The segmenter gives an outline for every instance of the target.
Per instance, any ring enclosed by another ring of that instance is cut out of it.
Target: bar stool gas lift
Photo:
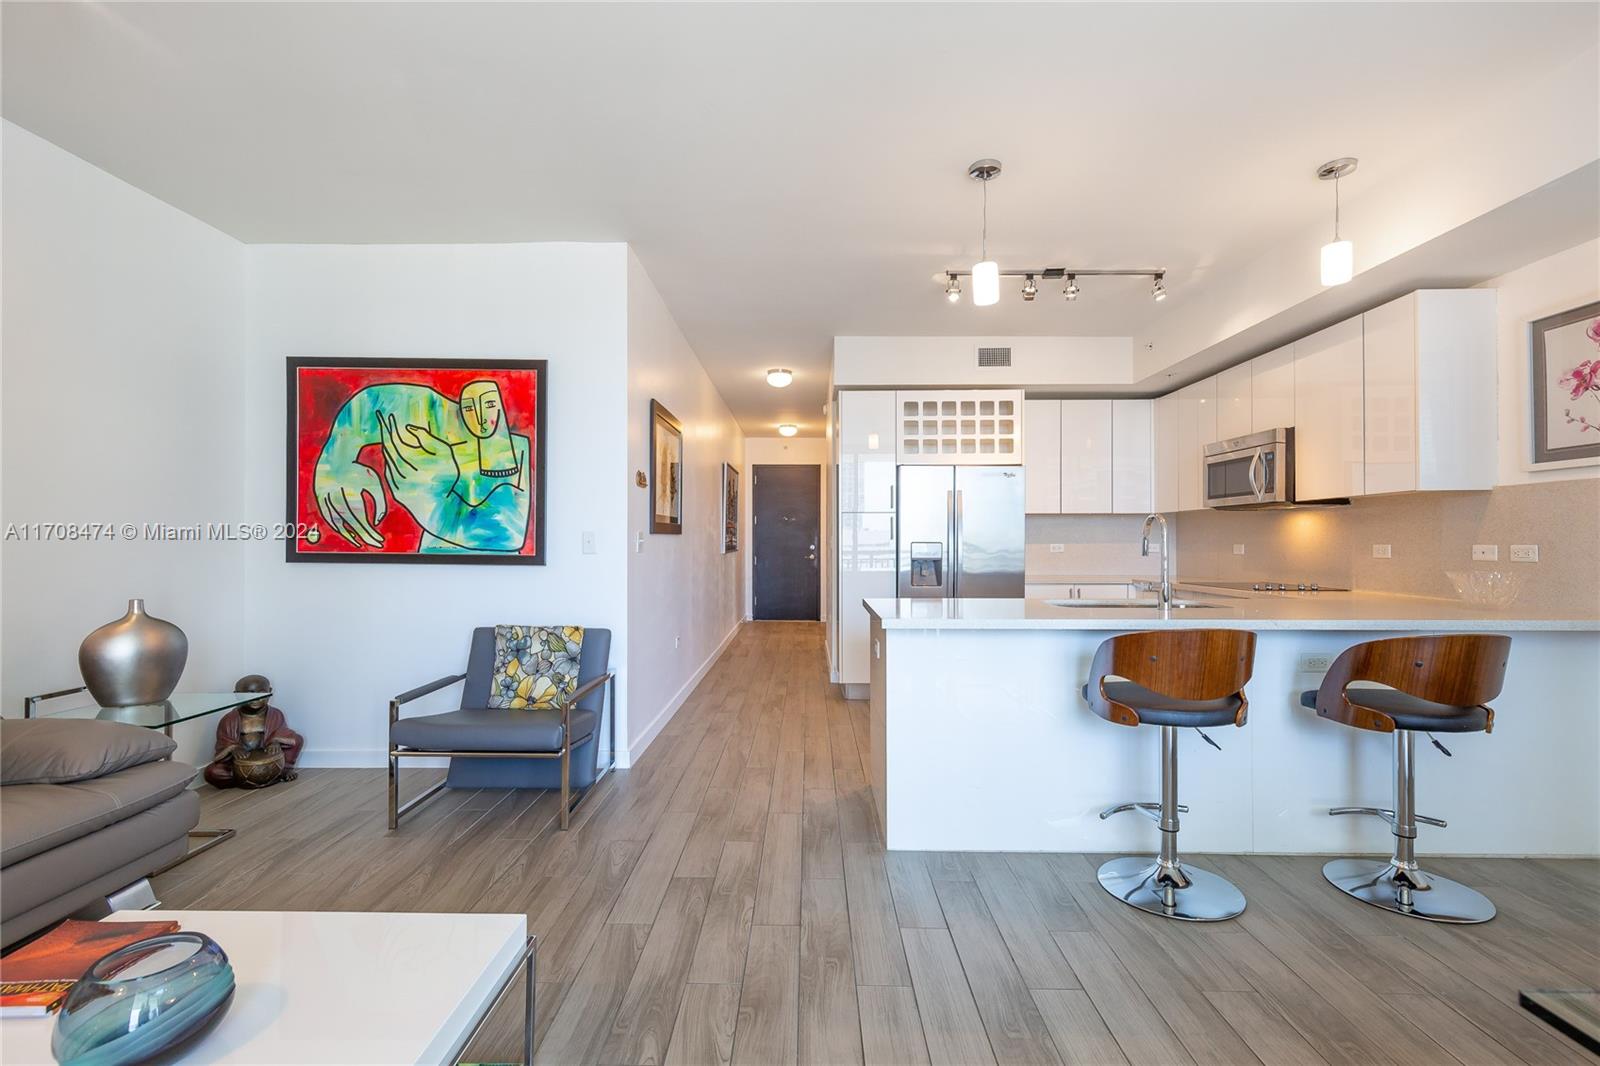
[[[1252,672],[1256,637],[1253,632],[1229,630],[1168,630],[1117,635],[1101,644],[1092,662],[1091,681],[1082,688],[1083,697],[1095,714],[1119,725],[1151,724],[1161,726],[1161,802],[1122,803],[1100,812],[1101,819],[1132,809],[1155,820],[1162,834],[1158,858],[1121,857],[1101,865],[1097,877],[1103,888],[1124,902],[1155,915],[1190,921],[1218,921],[1234,917],[1245,909],[1246,899],[1232,883],[1214,873],[1181,863],[1177,847],[1180,814],[1189,810],[1177,802],[1177,729],[1245,724],[1247,705],[1243,690]],[[1207,743],[1221,747],[1201,732]]]
[[[1487,703],[1501,692],[1511,639],[1501,635],[1458,634],[1384,639],[1350,647],[1333,662],[1319,689],[1302,693],[1301,702],[1322,717],[1357,729],[1394,733],[1393,808],[1335,807],[1329,815],[1362,814],[1380,817],[1390,824],[1394,838],[1393,856],[1385,862],[1348,858],[1330,860],[1322,870],[1328,881],[1345,893],[1368,904],[1406,915],[1444,923],[1471,924],[1489,921],[1497,914],[1493,902],[1472,888],[1420,869],[1414,849],[1418,823],[1446,827],[1447,822],[1415,813],[1415,734],[1421,730],[1445,756],[1451,754],[1431,733],[1492,732],[1494,713]],[[1388,687],[1351,686],[1359,682],[1371,682]]]

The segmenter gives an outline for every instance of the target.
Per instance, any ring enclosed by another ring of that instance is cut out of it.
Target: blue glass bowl
[[[221,947],[201,933],[181,931],[143,940],[120,949],[96,961],[66,994],[53,1031],[51,1049],[57,1062],[79,1066],[114,1066],[143,1062],[165,1055],[203,1034],[222,1017],[231,1001],[235,986],[233,971]]]

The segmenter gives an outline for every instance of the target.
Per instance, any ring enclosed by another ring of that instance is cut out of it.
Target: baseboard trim
[[[618,768],[626,768],[631,765],[633,760],[641,756],[677,712],[736,637],[743,621],[736,623],[715,649],[673,696],[656,716],[618,756]]]

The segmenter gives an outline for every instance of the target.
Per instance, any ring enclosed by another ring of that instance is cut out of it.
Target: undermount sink
[[[1159,601],[1152,599],[1076,599],[1074,600],[1046,600],[1049,605],[1057,607],[1079,609],[1160,609]],[[1170,602],[1169,607],[1177,609],[1202,608],[1213,609],[1223,605],[1190,600],[1176,599]]]

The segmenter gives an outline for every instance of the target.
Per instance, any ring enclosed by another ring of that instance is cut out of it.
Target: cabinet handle
[[[889,487],[889,494],[890,498],[889,503],[889,510],[894,510],[896,506],[895,499],[896,486],[892,483]]]

